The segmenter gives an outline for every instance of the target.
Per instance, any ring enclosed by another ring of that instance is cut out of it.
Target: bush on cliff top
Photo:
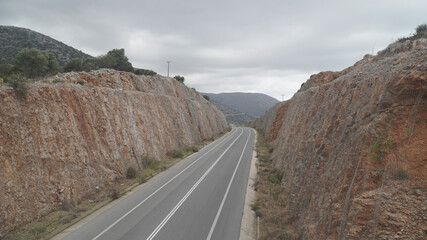
[[[157,74],[155,71],[144,69],[135,69],[135,72],[133,72],[137,75],[144,75],[153,76]]]
[[[179,82],[183,83],[185,80],[186,79],[182,76],[178,75],[173,77],[175,78],[174,79],[178,81]]]
[[[412,40],[411,41],[423,38],[427,38],[427,24],[421,24],[415,29],[415,33],[408,37],[403,37],[398,39],[396,42],[402,43],[408,40]]]
[[[18,91],[20,94],[20,98],[21,96],[24,100],[27,96],[27,86],[29,82],[29,81],[27,78],[20,74],[13,74],[7,78],[7,84]]]

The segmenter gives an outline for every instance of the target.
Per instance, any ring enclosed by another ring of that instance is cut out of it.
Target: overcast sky
[[[375,53],[400,37],[410,35],[418,25],[427,22],[427,0],[330,0],[326,1],[314,0],[309,1],[299,0],[135,0],[0,0],[0,25],[10,25],[28,28],[54,38],[93,56],[104,54],[115,48],[124,48],[134,67],[151,69],[162,75],[167,75],[167,60],[171,61],[170,66],[170,76],[180,75],[185,76],[187,85],[203,92],[261,92],[281,100],[283,94],[285,99],[289,99],[312,74],[328,70],[340,70],[351,65],[368,53]]]

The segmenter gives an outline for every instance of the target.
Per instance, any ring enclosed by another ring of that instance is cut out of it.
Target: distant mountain
[[[11,26],[0,26],[0,63],[10,63],[17,53],[21,50],[25,48],[35,48],[44,51],[52,52],[56,57],[59,63],[62,65],[69,60],[73,58],[86,58],[91,56],[84,53],[50,37],[47,36],[29,29]]]
[[[205,95],[209,96],[211,100],[233,110],[243,113],[253,118],[259,117],[265,113],[269,109],[277,103],[279,102],[278,100],[265,94],[257,93],[248,93],[237,92],[233,93],[221,93],[217,94],[209,93],[202,93]]]
[[[216,107],[219,110],[224,114],[228,123],[232,124],[241,125],[245,125],[249,123],[249,122],[255,118],[252,117],[247,115],[247,114],[231,109],[212,100],[211,101]]]

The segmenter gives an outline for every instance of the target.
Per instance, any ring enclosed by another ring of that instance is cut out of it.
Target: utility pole
[[[171,61],[167,61],[168,66],[167,77],[169,77],[169,65]]]

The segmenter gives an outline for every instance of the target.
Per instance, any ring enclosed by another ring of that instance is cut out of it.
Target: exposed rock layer
[[[296,219],[294,224],[303,234],[305,239],[372,239],[374,235],[376,239],[421,239],[427,236],[427,204],[426,200],[427,192],[427,92],[427,41],[423,39],[413,42],[408,41],[402,44],[395,44],[375,56],[367,56],[353,66],[340,72],[327,72],[313,75],[290,100],[276,105],[263,116],[251,124],[265,133],[266,137],[274,146],[273,159],[277,168],[283,171],[282,185],[287,196],[285,200],[291,219]]]
[[[18,225],[48,212],[64,201],[76,201],[95,191],[95,186],[100,186],[118,177],[123,177],[128,166],[143,167],[138,160],[144,153],[160,159],[169,150],[182,148],[204,140],[226,129],[227,125],[225,118],[216,108],[198,93],[171,78],[137,76],[133,74],[104,69],[87,73],[69,73],[60,75],[43,81],[61,83],[37,83],[30,86],[27,99],[23,101],[17,99],[16,91],[4,86],[0,88],[0,214],[1,235]]]

